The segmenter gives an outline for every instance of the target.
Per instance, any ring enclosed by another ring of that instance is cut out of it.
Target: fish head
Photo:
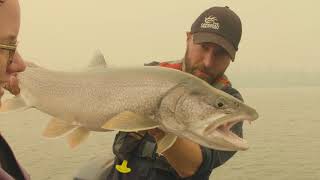
[[[167,107],[162,109],[166,109],[167,117],[161,123],[165,128],[174,133],[182,136],[207,147],[214,149],[231,151],[244,150],[248,149],[248,143],[241,137],[232,132],[231,128],[237,124],[246,120],[250,122],[258,118],[258,114],[255,109],[252,108],[236,98],[201,81],[194,81],[191,79],[178,86],[170,92],[168,94],[166,98],[169,98],[163,100]]]

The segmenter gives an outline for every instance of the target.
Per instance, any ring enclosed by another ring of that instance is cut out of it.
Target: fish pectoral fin
[[[15,111],[14,112],[26,110],[26,109],[30,108],[25,102],[22,97],[18,95],[19,96],[13,96],[15,97],[6,100],[2,103],[0,108],[0,112],[4,113],[5,112],[11,112]]]
[[[44,137],[51,138],[55,138],[59,136],[61,136],[66,133],[70,131],[76,127],[76,126],[71,125],[67,123],[64,123],[66,122],[57,118],[52,118],[54,119],[50,120],[42,134]]]
[[[173,134],[169,133],[167,133],[162,139],[157,142],[157,153],[161,154],[162,153],[168,149],[174,144],[177,139],[177,136]]]
[[[102,127],[103,129],[114,130],[122,131],[126,132],[141,131],[155,128],[159,126],[159,124],[151,119],[143,116],[139,114],[129,111],[125,111],[115,116],[106,122]]]
[[[78,127],[78,128],[74,130],[74,131],[69,134],[68,133],[67,139],[68,143],[71,148],[74,148],[80,144],[89,136],[90,132],[89,130],[83,127]]]

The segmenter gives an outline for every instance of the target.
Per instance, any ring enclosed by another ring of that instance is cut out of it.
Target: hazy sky
[[[30,60],[51,68],[62,69],[82,68],[87,64],[95,49],[101,49],[111,66],[124,66],[139,65],[154,60],[173,60],[181,58],[184,54],[185,50],[186,31],[190,30],[191,25],[201,12],[212,6],[228,6],[238,14],[242,20],[243,28],[243,34],[236,60],[231,66],[230,71],[237,73],[241,72],[286,71],[304,71],[320,72],[319,44],[320,40],[320,14],[319,10],[320,2],[315,0],[293,1],[286,0],[280,1],[261,0],[257,1],[240,0],[220,1],[206,1],[202,0],[192,1],[183,1],[163,0],[159,1],[141,0],[136,1],[80,0],[52,1],[36,0],[21,1],[22,19],[19,49],[23,55]]]

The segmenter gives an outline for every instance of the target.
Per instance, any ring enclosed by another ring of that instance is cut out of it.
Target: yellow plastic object
[[[127,167],[128,161],[127,160],[123,160],[122,164],[120,165],[116,165],[116,169],[120,172],[123,173],[127,173],[131,172],[131,168],[129,168]]]

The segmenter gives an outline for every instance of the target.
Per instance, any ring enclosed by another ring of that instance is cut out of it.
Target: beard
[[[220,72],[216,72],[216,70],[207,68],[202,62],[193,65],[191,64],[191,60],[192,59],[188,58],[188,50],[187,48],[184,59],[185,69],[186,72],[191,74],[211,84],[215,83],[217,80],[223,76],[226,69],[224,71]]]

